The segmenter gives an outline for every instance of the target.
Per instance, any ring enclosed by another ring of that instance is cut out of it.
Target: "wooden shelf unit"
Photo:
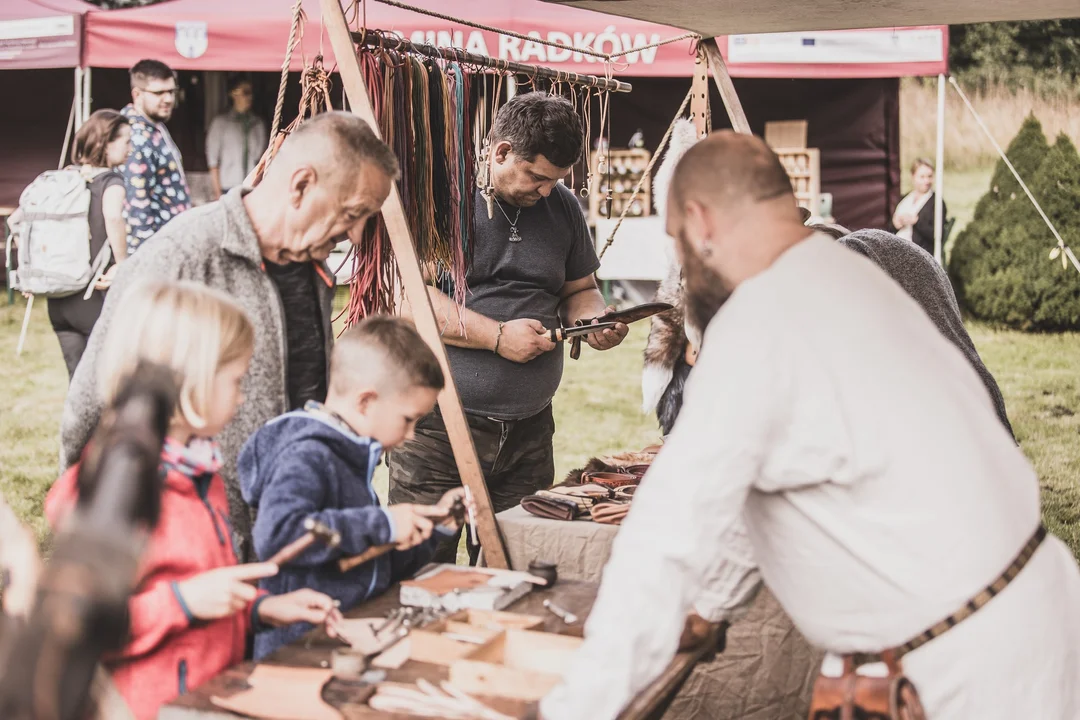
[[[651,153],[645,149],[611,149],[610,154],[610,179],[612,187],[612,199],[611,216],[616,218],[620,216],[634,189],[644,173],[651,159]],[[607,167],[601,174],[598,165],[598,153],[594,150],[590,156],[590,170],[593,175],[592,190],[589,195],[589,221],[592,225],[599,219],[605,218],[608,175]],[[651,179],[647,178],[626,217],[643,217],[651,215]]]
[[[793,189],[798,205],[807,209],[815,216],[820,212],[820,150],[816,148],[774,148],[792,183]]]

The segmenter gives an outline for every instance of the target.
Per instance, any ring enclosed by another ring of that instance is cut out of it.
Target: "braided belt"
[[[935,639],[971,616],[987,604],[1016,578],[1030,560],[1048,533],[1041,523],[1037,529],[1012,562],[992,583],[975,595],[963,606],[952,614],[902,645],[879,653],[854,653],[844,657],[850,657],[856,666],[884,661],[883,654],[891,652],[896,660]]]

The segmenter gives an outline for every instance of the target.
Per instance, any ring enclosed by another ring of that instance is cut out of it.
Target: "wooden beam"
[[[694,124],[698,140],[705,138],[708,132],[710,123],[709,90],[708,82],[709,68],[707,59],[701,51],[696,54],[692,82],[690,112],[690,117]]]
[[[509,568],[508,556],[496,523],[489,495],[463,409],[453,378],[437,321],[427,293],[427,288],[396,184],[392,184],[390,194],[382,208],[382,214],[397,260],[403,286],[413,312],[413,319],[418,331],[438,358],[446,379],[446,385],[438,400],[462,481],[474,497],[477,507],[477,529],[487,565],[496,568]],[[377,135],[382,136],[367,91],[354,44],[339,0],[321,0],[323,22],[329,37],[351,110],[369,124]]]
[[[734,130],[739,133],[746,134],[752,134],[748,121],[729,74],[724,60],[716,42],[715,38],[702,39],[702,44],[711,67],[713,78],[725,107]]]

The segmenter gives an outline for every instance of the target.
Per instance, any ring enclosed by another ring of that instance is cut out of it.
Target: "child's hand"
[[[327,624],[328,627],[335,625],[341,618],[340,612],[336,609],[335,601],[325,594],[305,588],[287,594],[266,597],[258,606],[259,617],[262,622],[276,627],[301,622],[305,622],[315,625]]]
[[[448,514],[456,501],[460,500],[465,504],[466,512],[466,519],[470,511],[475,516],[476,510],[475,503],[463,486],[449,491],[443,495],[437,504],[433,507],[439,511],[440,515],[445,515],[447,518],[440,523],[449,530],[455,531],[464,523],[465,517],[460,524],[457,518]]]
[[[278,573],[278,566],[269,562],[225,567],[205,572],[177,584],[177,589],[191,615],[200,620],[213,620],[222,618],[244,609],[257,596],[257,587],[244,581],[270,577]]]
[[[389,506],[387,510],[393,519],[396,532],[395,548],[399,550],[405,550],[413,547],[430,537],[433,529],[433,521],[427,516],[440,514],[434,511],[434,507],[423,506],[412,504],[398,504]]]

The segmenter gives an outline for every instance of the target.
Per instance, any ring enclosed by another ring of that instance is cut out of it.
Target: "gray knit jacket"
[[[863,229],[844,236],[838,242],[865,256],[880,267],[914,299],[918,302],[942,334],[962,352],[982,379],[1001,422],[1012,435],[1013,431],[1007,416],[1004,399],[995,379],[982,361],[963,323],[961,313],[947,273],[926,251],[911,242],[881,230]]]
[[[69,387],[61,424],[61,465],[63,469],[78,461],[101,416],[102,404],[98,391],[99,359],[106,333],[116,318],[125,291],[138,282],[150,280],[194,280],[229,294],[246,312],[255,327],[255,349],[248,373],[241,384],[244,400],[231,424],[218,436],[224,460],[222,472],[229,499],[234,538],[241,561],[251,559],[251,515],[240,494],[236,469],[237,456],[247,438],[272,418],[288,411],[286,345],[283,310],[277,288],[262,268],[263,259],[256,234],[242,201],[242,189],[236,188],[219,201],[186,212],[174,218],[119,267],[100,316]],[[317,278],[327,359],[333,339],[331,320],[334,288]],[[333,273],[322,263],[323,275],[332,281]]]

